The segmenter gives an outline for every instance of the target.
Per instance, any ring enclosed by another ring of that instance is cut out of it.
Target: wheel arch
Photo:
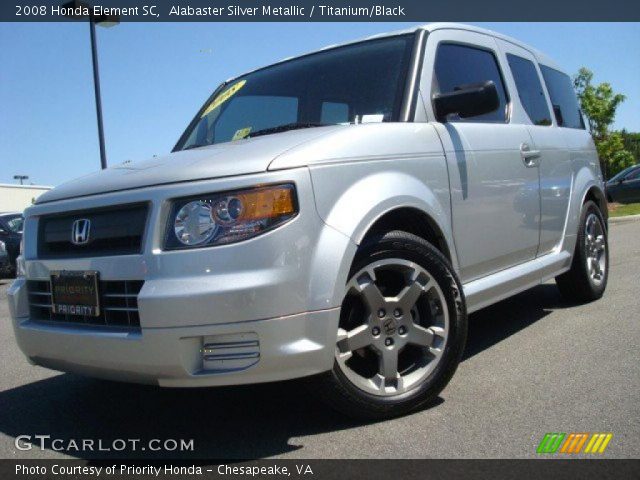
[[[444,233],[436,221],[429,215],[425,212],[417,208],[401,206],[387,211],[379,216],[369,227],[362,240],[365,241],[373,236],[380,235],[391,231],[398,230],[413,234],[429,242],[436,248],[452,263],[452,253],[447,241]]]
[[[320,203],[319,213],[326,223],[351,238],[356,245],[360,245],[369,235],[394,230],[399,230],[414,234],[430,242],[446,256],[457,271],[457,260],[451,227],[450,201],[448,193],[444,195],[435,191],[410,172],[385,171],[372,174],[357,181],[339,195],[336,200],[332,200],[330,205]]]
[[[596,185],[592,185],[585,193],[583,200],[581,205],[588,201],[593,201],[599,208],[605,220],[605,225],[607,225],[608,217],[608,201],[605,192]]]
[[[321,271],[326,270],[326,261],[340,265],[338,274],[333,276],[331,283],[333,304],[342,299],[349,271],[357,254],[358,249],[367,236],[385,229],[406,231],[425,238],[450,259],[453,269],[458,269],[451,230],[449,191],[433,189],[421,179],[426,170],[433,185],[448,185],[444,164],[435,158],[428,160],[424,159],[404,160],[392,170],[387,162],[373,162],[359,165],[337,166],[330,168],[311,168],[317,211],[328,229],[340,234],[349,240],[349,247],[344,251],[329,247],[323,248],[317,264]]]
[[[572,191],[564,237],[563,240],[562,250],[570,253],[572,257],[574,253],[576,238],[579,226],[579,220],[582,208],[585,202],[591,200],[595,202],[599,207],[607,225],[608,214],[607,205],[608,205],[602,180],[596,176],[591,168],[583,167],[576,172],[573,182]]]

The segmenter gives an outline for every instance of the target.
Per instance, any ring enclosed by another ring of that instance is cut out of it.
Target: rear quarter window
[[[544,65],[540,64],[541,71],[548,90],[558,126],[577,129],[584,129],[585,127],[578,102],[571,80],[569,76],[559,71]]]

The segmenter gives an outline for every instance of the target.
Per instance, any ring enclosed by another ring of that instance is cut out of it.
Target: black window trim
[[[441,45],[446,44],[453,45],[457,45],[487,52],[493,56],[497,67],[505,94],[505,105],[506,109],[504,122],[475,122],[478,123],[490,123],[498,125],[505,124],[511,124],[512,116],[512,101],[509,89],[505,79],[504,71],[501,64],[499,55],[495,49],[473,43],[455,40],[440,40],[436,46],[433,61],[432,76],[435,75],[435,67],[438,53]],[[430,99],[432,111],[435,113],[435,109],[433,103],[433,81],[429,88],[430,88]],[[475,123],[472,121],[466,121],[462,123]]]
[[[421,80],[427,43],[427,39],[429,34],[427,30],[419,28],[415,33],[415,39],[410,59],[405,89],[404,88],[402,104],[400,112],[400,122],[415,122],[418,105],[420,100]]]

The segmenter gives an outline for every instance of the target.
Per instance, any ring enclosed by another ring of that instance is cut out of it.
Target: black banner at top
[[[44,21],[65,21],[92,18],[102,21],[111,20],[145,22],[249,22],[253,21],[286,22],[370,22],[401,21],[418,22],[453,21],[640,21],[640,2],[629,0],[534,0],[292,0],[91,0],[70,2],[66,0],[3,0],[0,4],[0,22],[21,21],[33,22]]]

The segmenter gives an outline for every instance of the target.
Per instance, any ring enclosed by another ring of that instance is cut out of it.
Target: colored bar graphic
[[[589,435],[587,434],[589,433],[585,433],[581,434],[578,434],[582,437],[575,448],[575,451],[570,452],[572,453],[579,453],[582,449]]]
[[[546,453],[548,454],[555,453],[561,444],[566,435],[565,433],[547,433],[544,437],[539,446],[536,453]]]
[[[552,454],[556,453],[569,454],[577,454],[583,451],[586,454],[600,454],[604,453],[613,436],[612,433],[575,433],[548,433],[544,436],[537,449],[537,454]],[[586,449],[582,450],[586,443]]]
[[[613,434],[609,433],[594,433],[591,438],[585,450],[585,453],[597,453],[602,454],[606,449],[609,443],[613,436]]]
[[[572,433],[569,434],[560,451],[562,453],[576,454],[580,452],[589,435],[588,433]]]

